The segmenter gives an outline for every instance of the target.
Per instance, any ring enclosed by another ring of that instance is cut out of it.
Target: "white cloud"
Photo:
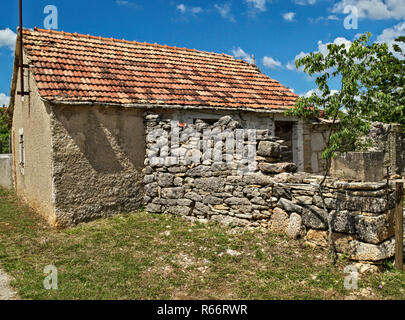
[[[332,12],[337,13],[344,13],[345,7],[349,6],[353,6],[357,8],[359,16],[359,18],[367,18],[372,20],[397,19],[405,19],[405,5],[404,0],[341,0],[332,7]]]
[[[295,12],[289,12],[284,14],[283,15],[283,19],[287,21],[293,21],[296,14]]]
[[[308,5],[314,5],[316,2],[316,0],[293,0],[293,2],[299,5],[305,6]]]
[[[265,56],[262,60],[263,65],[271,69],[281,68],[282,66],[281,62],[276,60],[271,57]]]
[[[17,35],[11,29],[7,28],[6,29],[0,30],[0,47],[2,47],[4,46],[9,48],[10,50],[14,51],[15,47],[16,39]]]
[[[175,8],[183,14],[189,14],[196,15],[202,12],[204,10],[200,7],[190,7],[183,4],[180,4]]]
[[[0,107],[2,107],[4,105],[8,106],[9,104],[9,102],[10,98],[6,95],[4,93],[0,93]]]
[[[249,63],[252,64],[253,64],[253,57],[249,54],[245,52],[242,48],[238,47],[237,49],[232,49],[231,51],[233,56],[236,58],[244,60]]]
[[[257,13],[265,12],[267,10],[266,5],[266,3],[272,1],[270,0],[244,0],[249,6],[249,12],[248,12],[251,17],[255,17]]]
[[[266,11],[266,0],[246,0],[244,1],[250,4],[256,9],[260,11]]]
[[[235,22],[235,18],[234,17],[231,13],[231,8],[230,4],[223,4],[222,6],[218,4],[215,4],[214,6],[215,8],[224,19],[227,19],[232,22]]]
[[[287,63],[286,68],[289,70],[297,70],[296,68],[295,61],[304,57],[309,54],[304,52],[303,52],[299,52],[301,53],[297,54],[293,61]],[[303,68],[301,66],[298,70],[302,72],[303,72]]]
[[[305,93],[300,94],[299,96],[303,97],[307,97],[307,98],[311,96],[315,93],[317,96],[321,96],[322,94],[322,92],[317,88],[315,89],[310,90]],[[331,90],[330,93],[330,95],[332,95],[339,92],[338,90]]]
[[[187,12],[186,11],[186,6],[184,4],[180,4],[178,5],[177,6],[177,10],[178,10],[183,13]]]
[[[405,36],[405,22],[403,22],[396,25],[391,28],[384,29],[382,33],[377,38],[376,42],[381,43],[386,43],[388,44],[391,51],[398,57],[400,56],[397,53],[393,51],[392,45],[393,45],[395,41],[394,40],[400,36]],[[405,46],[402,42],[400,46],[404,52],[405,50]]]
[[[307,19],[312,23],[316,23],[323,22],[327,23],[329,21],[337,21],[341,20],[335,15],[329,15],[327,16],[320,16],[315,19],[311,18],[311,17]]]
[[[316,53],[322,53],[325,57],[329,52],[327,46],[332,43],[338,45],[344,44],[347,50],[349,49],[351,45],[351,41],[350,41],[343,37],[338,37],[332,42],[327,43],[323,43],[322,40],[318,41],[318,50],[313,52]],[[296,70],[295,61],[304,57],[308,55],[310,53],[300,52],[301,53],[297,54],[293,61],[287,63],[286,68],[289,70]],[[298,71],[303,72],[303,68],[302,67],[298,69]]]

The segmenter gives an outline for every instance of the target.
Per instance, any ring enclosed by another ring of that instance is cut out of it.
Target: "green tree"
[[[370,76],[369,82],[366,84],[369,91],[369,95],[375,100],[379,107],[375,109],[370,119],[387,123],[394,122],[404,125],[404,133],[405,131],[405,54],[401,48],[401,44],[405,47],[405,37],[400,37],[396,39],[393,49],[396,53],[395,55],[391,54],[388,55],[383,52],[377,54],[377,61],[374,66],[374,69]]]
[[[358,138],[369,133],[369,120],[375,120],[387,122],[405,123],[404,106],[404,76],[405,72],[404,61],[395,56],[389,49],[388,45],[384,43],[370,43],[371,33],[366,33],[353,42],[349,47],[344,44],[331,44],[327,46],[329,52],[326,56],[321,53],[312,53],[296,61],[297,68],[302,67],[308,75],[316,77],[315,83],[317,84],[320,94],[314,94],[309,97],[300,97],[297,101],[295,108],[288,112],[297,116],[306,117],[319,116],[321,111],[324,117],[332,120],[331,130],[328,137],[327,146],[323,153],[323,158],[328,160],[339,153],[361,149],[364,145]],[[340,90],[334,93],[330,88],[330,83],[332,79],[340,79]],[[399,45],[395,45],[395,49],[399,54],[403,54]],[[401,37],[398,41],[404,41]]]
[[[329,44],[327,56],[317,52],[310,54],[296,61],[296,68],[302,67],[308,75],[316,77],[315,83],[318,87],[320,94],[315,93],[309,97],[299,97],[294,108],[287,113],[302,117],[318,117],[321,113],[324,118],[332,120],[328,135],[327,144],[322,156],[327,162],[326,172],[323,179],[318,186],[319,193],[323,202],[324,210],[327,211],[322,191],[322,187],[328,174],[332,157],[339,153],[361,149],[365,146],[364,139],[359,139],[360,136],[365,136],[369,131],[370,126],[369,121],[373,120],[404,123],[404,60],[400,59],[390,52],[388,45],[384,43],[370,43],[371,34],[367,32],[349,45],[341,44]],[[332,238],[332,216],[330,213],[327,219],[329,238],[329,251],[332,262],[336,262],[336,254]],[[340,90],[335,92],[330,89],[330,82],[333,78],[340,80]],[[398,43],[394,48],[398,55],[403,55]],[[404,38],[399,38],[399,42],[404,42]]]
[[[7,113],[7,109],[4,105],[2,108],[0,106],[0,153],[8,153],[10,152],[9,148],[10,130],[10,119],[8,111]]]

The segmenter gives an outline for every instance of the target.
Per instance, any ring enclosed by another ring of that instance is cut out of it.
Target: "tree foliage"
[[[10,118],[6,108],[3,105],[2,109],[0,106],[0,153],[8,153],[10,152],[9,148],[10,130]]]
[[[332,43],[327,46],[329,54],[312,53],[296,61],[296,68],[302,67],[308,75],[316,77],[316,81],[320,94],[314,94],[309,97],[300,97],[297,101],[295,108],[290,111],[293,115],[304,117],[318,116],[322,112],[324,118],[330,119],[332,124],[326,149],[323,153],[323,158],[330,159],[338,153],[356,150],[364,147],[358,138],[369,133],[369,120],[387,122],[405,123],[404,106],[404,79],[405,70],[404,60],[397,57],[390,51],[388,45],[384,43],[370,43],[371,34],[367,33],[362,35],[350,45]],[[329,84],[332,79],[340,79],[340,91],[332,91]],[[399,45],[393,46],[399,55],[403,54]],[[401,37],[398,41],[405,41]]]

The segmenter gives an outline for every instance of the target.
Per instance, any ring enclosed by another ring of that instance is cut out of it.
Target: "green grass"
[[[341,258],[336,266],[329,266],[326,250],[305,247],[302,242],[290,240],[280,235],[267,232],[233,229],[212,223],[204,224],[187,222],[179,217],[156,215],[140,212],[95,221],[65,230],[54,230],[47,225],[44,220],[16,198],[12,193],[0,189],[0,265],[13,279],[12,284],[21,299],[343,299],[349,296],[358,299],[403,299],[405,291],[405,274],[395,271],[387,264],[388,271],[380,274],[362,275],[359,281],[359,291],[347,291],[343,286],[345,275],[342,269],[351,262]],[[55,265],[58,269],[58,290],[45,290],[43,284],[46,275],[43,271],[46,265]],[[237,251],[240,255],[231,255],[225,252],[229,249]],[[383,289],[378,288],[383,283]]]

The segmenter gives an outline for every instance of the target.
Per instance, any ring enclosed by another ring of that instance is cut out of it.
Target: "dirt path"
[[[2,270],[0,268],[0,300],[16,300],[17,295],[16,294],[14,290],[10,287],[9,283],[10,279],[8,275]]]

